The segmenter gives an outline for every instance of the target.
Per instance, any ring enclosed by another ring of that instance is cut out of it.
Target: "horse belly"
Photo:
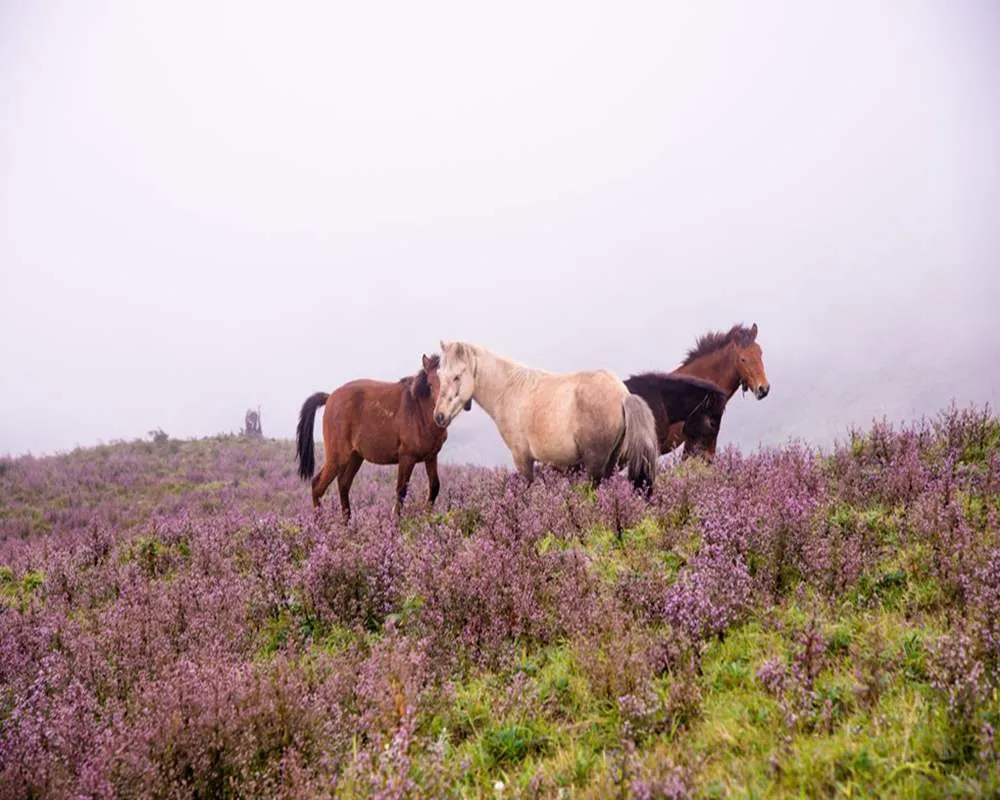
[[[355,434],[354,449],[361,454],[364,459],[372,463],[385,465],[397,463],[400,446],[400,441],[393,420],[387,417],[383,418],[377,413],[378,409],[372,414],[373,409],[369,408],[369,416],[357,426]]]
[[[365,426],[361,432],[361,451],[366,459],[376,464],[391,464],[397,461],[400,448],[400,441],[395,431],[373,426]]]
[[[569,467],[578,463],[582,457],[573,434],[574,426],[572,418],[574,405],[572,387],[562,384],[553,387],[541,397],[545,398],[534,409],[529,430],[529,444],[532,455],[537,461],[557,467]]]
[[[575,465],[581,460],[581,455],[575,443],[571,437],[566,436],[557,441],[553,441],[546,439],[533,443],[531,448],[533,457],[539,462],[556,467],[568,468]]]

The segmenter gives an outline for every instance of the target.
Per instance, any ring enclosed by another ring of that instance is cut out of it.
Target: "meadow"
[[[353,519],[346,527],[330,497],[317,515],[295,470],[293,442],[235,437],[115,443],[48,458],[0,458],[0,797],[930,797],[1000,796],[1000,421],[989,408],[952,409],[900,427],[878,421],[825,452],[801,443],[747,453],[725,448],[711,467],[689,461],[662,469],[648,504],[619,477],[598,489],[544,469],[529,488],[510,470],[441,466],[442,492],[433,511],[422,505],[427,483],[421,468],[415,473],[402,520],[391,518],[395,469],[364,465],[352,491]]]

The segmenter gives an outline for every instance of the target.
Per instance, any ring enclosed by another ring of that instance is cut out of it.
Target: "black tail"
[[[325,404],[329,397],[328,393],[318,392],[308,398],[304,403],[301,409],[297,430],[297,452],[299,464],[299,474],[303,480],[312,480],[315,465],[313,432],[315,414],[317,409]]]

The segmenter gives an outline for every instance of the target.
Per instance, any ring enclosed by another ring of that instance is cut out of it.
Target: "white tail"
[[[627,465],[629,478],[637,489],[644,490],[648,495],[652,490],[658,453],[658,444],[656,434],[655,418],[648,404],[639,395],[627,394],[622,403],[625,427],[619,458],[619,464],[623,463]]]

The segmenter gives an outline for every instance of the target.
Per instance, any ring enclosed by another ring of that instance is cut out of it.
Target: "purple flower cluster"
[[[883,424],[824,455],[797,444],[745,456],[731,449],[718,453],[711,469],[685,462],[661,476],[649,503],[616,478],[594,491],[584,481],[541,469],[530,488],[512,471],[441,466],[443,490],[432,512],[421,505],[423,473],[417,471],[401,520],[391,516],[393,472],[366,465],[353,488],[354,519],[346,526],[334,507],[313,512],[287,443],[222,437],[198,442],[123,443],[46,459],[5,459],[0,476],[0,796],[165,794],[329,795],[343,788],[388,797],[432,794],[449,769],[431,721],[447,709],[453,683],[486,670],[512,671],[519,658],[551,646],[565,647],[593,695],[618,712],[633,736],[683,725],[699,713],[699,657],[707,642],[804,587],[835,603],[902,605],[909,613],[946,612],[963,623],[936,644],[930,661],[933,682],[954,716],[976,719],[978,747],[992,746],[992,724],[980,713],[1000,673],[999,423],[989,414],[949,411],[941,419],[896,430]],[[834,712],[815,689],[828,650],[817,626],[806,629],[790,661],[767,662],[757,671],[760,682],[783,703],[789,718],[820,722]],[[658,770],[637,756],[630,789],[635,796],[684,796],[690,777],[678,764]],[[512,708],[528,702],[529,686],[517,684],[504,701]],[[654,680],[666,676],[664,695],[650,693]]]
[[[751,528],[749,518],[733,512],[738,493],[732,486],[723,484],[705,492],[698,506],[698,514],[701,519],[702,542],[688,569],[681,573],[677,581],[667,592],[664,602],[664,614],[671,624],[691,637],[706,638],[722,632],[739,618],[749,605],[751,593],[751,580],[746,556]]]
[[[822,720],[829,722],[831,710],[828,700],[822,701],[816,691],[816,680],[827,664],[827,644],[816,619],[812,618],[804,629],[798,633],[795,650],[789,664],[780,659],[768,659],[758,669],[756,678],[766,690],[777,698],[788,729],[810,728]]]

